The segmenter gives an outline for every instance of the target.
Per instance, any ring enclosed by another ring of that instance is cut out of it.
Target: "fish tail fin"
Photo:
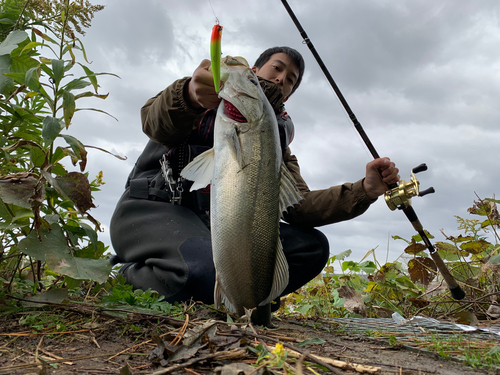
[[[210,184],[213,176],[214,162],[214,149],[212,148],[194,158],[181,172],[181,176],[185,178],[194,182],[190,190],[191,191],[203,188]]]
[[[278,237],[276,261],[274,272],[272,289],[269,296],[263,301],[258,306],[263,306],[269,303],[276,298],[279,297],[289,283],[289,272],[288,263],[285,256],[281,242]]]
[[[291,173],[286,166],[282,161],[280,171],[281,169],[281,174],[280,197],[279,196],[280,203],[279,208],[281,213],[287,211],[288,207],[292,206],[298,203],[304,199],[302,195],[298,189],[294,178]]]
[[[220,285],[216,277],[214,292],[214,307],[219,310],[222,299],[222,295]]]
[[[222,301],[226,307],[229,311],[233,313],[237,313],[237,310],[231,302],[227,299],[219,282],[216,277],[216,279],[214,291],[214,307],[217,309],[221,308],[220,307]]]

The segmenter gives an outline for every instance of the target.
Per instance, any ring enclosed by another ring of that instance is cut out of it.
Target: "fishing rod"
[[[388,206],[392,210],[398,209],[402,210],[422,239],[439,271],[450,289],[451,295],[455,300],[462,300],[466,295],[446,266],[441,257],[430,241],[411,204],[411,198],[414,196],[422,196],[435,192],[432,187],[423,191],[419,191],[419,183],[414,174],[427,170],[427,166],[424,163],[412,169],[411,175],[411,179],[408,183],[401,179],[399,183],[394,183],[388,184],[388,190],[385,194],[385,200]],[[380,157],[354,113],[351,109],[318,53],[286,0],[281,0],[284,6],[298,30],[305,43],[309,48],[327,79],[353,123],[355,128],[363,140],[375,160]]]

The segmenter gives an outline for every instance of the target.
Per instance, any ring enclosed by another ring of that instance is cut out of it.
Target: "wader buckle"
[[[160,161],[161,167],[161,171],[170,192],[170,203],[175,204],[181,205],[182,195],[184,189],[182,185],[183,179],[182,177],[179,177],[176,182],[173,177],[173,171],[170,165],[169,161],[164,153]]]

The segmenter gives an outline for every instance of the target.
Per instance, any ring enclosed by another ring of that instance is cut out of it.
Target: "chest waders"
[[[212,257],[209,216],[210,188],[189,192],[192,182],[180,178],[179,171],[197,155],[213,146],[213,128],[216,111],[207,111],[197,130],[193,131],[184,144],[170,149],[150,140],[130,173],[124,192],[117,205],[110,223],[110,235],[116,255],[110,260],[114,264],[123,264],[120,271],[135,289],[152,289],[163,295],[168,302],[200,301],[212,305],[215,280],[215,272]],[[306,228],[280,223],[280,237],[289,267],[290,281],[283,295],[294,291],[319,274],[325,266],[329,256],[329,248],[327,238],[316,229]],[[282,150],[286,149],[293,138],[293,122],[284,112],[277,116]],[[277,96],[272,101],[280,105],[281,98]],[[276,310],[280,304],[274,304],[271,309]]]

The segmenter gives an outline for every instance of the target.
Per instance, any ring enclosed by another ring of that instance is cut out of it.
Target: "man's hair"
[[[299,74],[290,95],[298,88],[301,82],[302,78],[305,68],[305,64],[302,55],[296,50],[289,47],[283,46],[281,47],[273,47],[266,50],[259,56],[254,65],[256,67],[260,69],[271,57],[273,55],[277,53],[283,53],[287,55],[290,59],[297,67],[299,71]]]

